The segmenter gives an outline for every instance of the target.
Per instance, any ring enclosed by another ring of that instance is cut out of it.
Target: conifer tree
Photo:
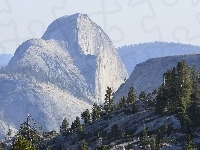
[[[101,114],[101,110],[100,106],[98,106],[95,102],[93,105],[91,117],[92,117],[92,121],[95,121],[100,118]]]
[[[31,144],[31,142],[27,140],[21,135],[20,135],[14,143],[12,148],[10,149],[13,150],[36,150],[36,148],[34,148]]]
[[[68,130],[69,123],[68,122],[66,118],[66,116],[62,122],[61,126],[60,127],[60,132],[62,133]]]
[[[155,139],[154,134],[150,141],[150,146],[151,150],[158,150],[156,142],[156,137]]]
[[[141,142],[142,142],[142,146],[145,150],[146,149],[148,144],[147,135],[147,130],[145,125],[144,125],[142,137]]]
[[[195,126],[199,126],[200,124],[199,119],[200,121],[200,89],[197,89],[191,96],[191,101],[192,101],[190,106],[188,110],[189,114],[189,118],[190,118],[194,125]]]
[[[88,109],[86,109],[81,115],[82,119],[84,119],[84,123],[86,124],[90,122],[90,113]]]
[[[180,115],[183,120],[183,122],[189,122],[188,117],[186,113],[187,108],[190,102],[190,98],[192,90],[192,86],[190,78],[190,70],[185,61],[180,61],[182,62],[178,62],[177,67],[178,80],[177,81],[178,83],[177,88],[177,93],[178,106],[178,111],[179,117]]]
[[[158,130],[158,132],[156,138],[156,145],[157,149],[160,149],[161,145],[162,138],[162,134],[161,130]]]
[[[20,125],[19,133],[18,134],[19,136],[23,136],[23,138],[26,138],[24,139],[30,141],[33,146],[38,149],[42,146],[41,137],[41,133],[40,135],[42,128],[43,127],[39,127],[36,121],[35,122],[33,118],[32,120],[30,115],[29,114],[25,122]]]
[[[191,71],[191,77],[192,89],[192,93],[190,97],[191,101],[191,104],[189,108],[188,107],[189,117],[194,125],[197,126],[199,126],[200,122],[199,124],[200,114],[200,94],[199,81],[199,77],[197,69],[195,66],[192,66]]]
[[[136,94],[134,87],[131,87],[129,93],[128,92],[127,102],[130,106],[131,103],[132,107],[132,111],[135,112],[137,111],[136,104],[137,97]]]
[[[176,113],[178,105],[177,100],[177,72],[175,66],[173,69],[169,69],[164,75],[165,84],[164,82],[165,90],[165,99],[166,107],[165,107],[167,112],[165,113],[169,114]]]
[[[146,98],[146,93],[144,91],[140,91],[142,92],[139,94],[139,99],[142,100]]]
[[[126,106],[126,98],[123,96],[122,96],[120,101],[119,102],[119,107],[122,108],[125,106]]]
[[[74,119],[74,123],[73,121],[71,125],[71,130],[74,131],[75,129],[79,129],[81,127],[80,118],[77,116],[75,120]]]
[[[189,120],[186,112],[188,107],[190,103],[190,98],[192,87],[190,76],[190,70],[185,61],[180,61],[182,62],[178,62],[177,66],[172,69],[169,69],[163,76],[163,83],[159,89],[158,91],[156,107],[156,111],[157,113],[166,114],[171,114],[178,113],[181,118],[187,122],[189,122]]]
[[[194,146],[190,135],[188,135],[187,144],[185,149],[188,150],[194,150],[195,148],[195,146]]]
[[[113,96],[114,94],[110,86],[109,88],[107,85],[107,88],[105,96],[105,110],[107,111],[111,111],[112,110],[112,106],[114,103]]]
[[[127,103],[130,104],[136,103],[137,98],[136,93],[134,87],[131,87],[129,92],[128,95],[127,99]]]
[[[165,113],[165,109],[167,105],[167,92],[165,88],[165,85],[163,84],[159,87],[158,92],[158,94],[156,98],[157,98],[157,100],[155,108],[155,112],[158,114],[164,114]]]
[[[88,146],[86,141],[83,139],[81,142],[80,150],[88,150]]]
[[[191,79],[192,89],[192,93],[196,93],[194,92],[197,91],[199,88],[199,80],[198,82],[199,78],[198,72],[196,66],[192,66],[191,69],[191,75],[190,73]]]

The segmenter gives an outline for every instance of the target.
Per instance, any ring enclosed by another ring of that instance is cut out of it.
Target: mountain
[[[32,39],[24,42],[18,47],[13,57],[10,61],[7,67],[1,70],[0,85],[0,107],[1,125],[2,123],[1,133],[5,134],[9,127],[14,130],[19,127],[19,122],[25,119],[28,114],[37,119],[46,131],[47,130],[58,129],[64,117],[67,117],[68,121],[70,122],[84,110],[91,107],[94,102],[101,104],[103,102],[105,93],[107,86],[113,87],[113,91],[117,90],[118,88],[128,76],[127,72],[113,44],[109,38],[100,27],[90,20],[88,16],[84,14],[73,14],[75,15],[61,17],[51,23],[44,34],[41,39]]]
[[[198,53],[200,52],[200,48],[199,46],[195,46],[188,44],[175,43],[171,42],[170,43],[166,42],[159,42],[155,41],[155,42],[146,43],[142,43],[138,44],[130,45],[120,47],[117,49],[120,56],[130,76],[133,70],[136,65],[145,61],[151,58],[163,57],[168,56],[178,55],[189,54]]]
[[[0,68],[2,66],[3,67],[7,65],[13,56],[10,54],[0,54]]]
[[[146,93],[151,92],[155,89],[156,89],[162,84],[163,80],[163,74],[167,71],[165,70],[170,69],[176,66],[179,61],[185,60],[188,65],[190,66],[195,65],[197,68],[199,72],[200,70],[200,54],[191,54],[187,55],[167,56],[166,57],[152,58],[144,62],[137,65],[136,66],[133,71],[129,78],[128,78],[124,84],[122,84],[115,94],[115,100],[119,100],[122,95],[127,96],[131,86],[134,86],[137,92],[139,95],[141,91],[145,91]]]

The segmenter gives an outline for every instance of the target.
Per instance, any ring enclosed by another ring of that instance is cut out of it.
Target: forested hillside
[[[14,137],[10,137],[12,131],[9,130],[7,136],[7,140],[3,140],[1,145],[5,149],[19,150],[27,148],[32,150],[37,149],[45,150],[48,149],[66,149],[74,150],[101,149],[105,150],[110,149],[150,149],[154,150],[163,149],[179,149],[192,150],[200,148],[200,134],[199,130],[200,124],[199,120],[200,112],[200,97],[199,74],[195,66],[189,67],[184,60],[177,63],[179,64],[168,70],[163,74],[163,82],[158,89],[150,93],[141,92],[140,94],[136,94],[134,87],[131,87],[127,97],[121,97],[120,101],[114,104],[112,88],[108,87],[107,88],[103,105],[94,104],[91,110],[86,109],[81,115],[81,119],[77,116],[71,124],[65,117],[60,124],[60,132],[58,133],[54,131],[43,131],[39,124],[37,121],[33,121],[29,115],[26,121],[22,123],[18,132]]]

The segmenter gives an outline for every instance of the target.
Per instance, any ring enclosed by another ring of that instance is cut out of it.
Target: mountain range
[[[24,42],[18,47],[8,65],[0,70],[1,73],[0,78],[0,125],[1,136],[6,134],[9,128],[15,131],[19,128],[20,122],[24,120],[28,114],[35,118],[42,125],[45,130],[57,130],[64,117],[70,122],[84,110],[87,108],[90,109],[94,102],[100,104],[103,102],[107,86],[112,87],[115,92],[128,75],[124,65],[121,60],[112,42],[102,29],[97,25],[85,14],[73,14],[75,15],[61,17],[51,23],[44,34],[41,39],[32,39]]]
[[[184,44],[171,42],[162,42],[154,41],[156,42],[142,43],[131,45],[127,45],[117,48],[117,50],[126,68],[129,75],[130,76],[136,65],[141,63],[151,58],[163,57],[168,56],[180,55],[189,54],[200,53],[200,47],[188,44]]]

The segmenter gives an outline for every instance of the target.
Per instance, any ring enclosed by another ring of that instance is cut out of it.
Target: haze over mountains
[[[1,70],[0,85],[0,104],[1,128],[0,126],[1,135],[6,134],[8,128],[15,129],[19,127],[19,122],[25,119],[28,113],[39,122],[45,129],[50,130],[54,129],[57,130],[64,117],[67,117],[68,121],[70,122],[84,110],[91,107],[94,102],[101,103],[104,99],[105,92],[107,86],[112,87],[115,92],[128,75],[124,66],[115,48],[109,38],[98,25],[91,21],[87,15],[81,14],[73,14],[75,15],[62,17],[51,23],[41,39],[32,39],[25,42],[19,46],[7,67]]]
[[[189,54],[199,53],[200,51],[200,47],[187,44],[176,43],[170,42],[171,43],[165,42],[159,42],[155,41],[155,42],[146,43],[142,43],[133,45],[128,45],[120,47],[117,49],[120,56],[128,72],[129,76],[130,76],[133,70],[136,65],[145,61],[151,58],[163,57],[168,56],[178,55]]]
[[[2,67],[7,65],[13,56],[10,54],[2,54],[4,53],[0,54],[0,68],[2,65]]]

